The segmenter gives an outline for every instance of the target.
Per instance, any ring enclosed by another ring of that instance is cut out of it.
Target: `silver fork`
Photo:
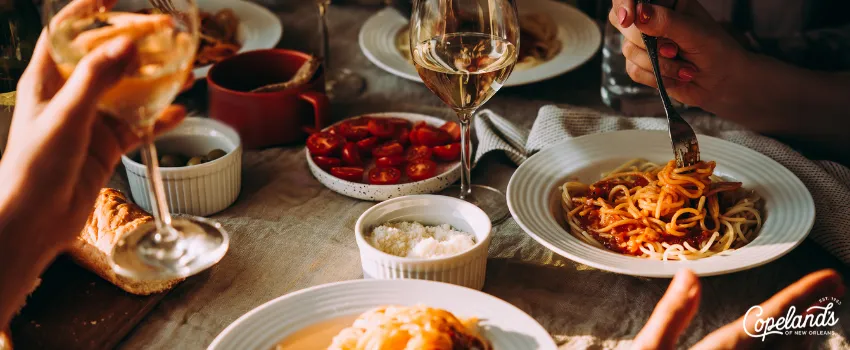
[[[691,166],[700,161],[700,155],[697,137],[691,126],[685,121],[673,107],[670,99],[664,86],[659,66],[657,38],[653,36],[649,36],[642,33],[642,37],[651,61],[659,92],[667,116],[668,122],[669,132],[675,156],[677,167]],[[651,4],[651,0],[637,0],[646,5]]]
[[[174,7],[170,0],[149,0],[150,3],[156,8],[166,13],[173,14],[177,13],[177,11]]]

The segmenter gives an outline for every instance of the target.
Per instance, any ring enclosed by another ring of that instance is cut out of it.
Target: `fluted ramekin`
[[[364,278],[385,279],[422,279],[449,283],[480,290],[484,284],[488,251],[491,239],[491,223],[488,216],[477,206],[457,198],[435,195],[411,195],[388,200],[375,205],[362,214],[355,225],[355,233],[360,255]],[[475,237],[475,245],[470,249],[462,253],[447,257],[427,259],[400,257],[385,253],[370,244],[366,237],[371,234],[372,229],[387,222],[413,221],[428,225],[448,224],[461,231],[472,233]]]
[[[167,201],[171,213],[187,214],[197,216],[207,216],[223,210],[236,201],[241,188],[242,143],[238,133],[230,127],[215,120],[195,117],[187,118],[175,129],[159,136],[155,142],[159,154],[178,152],[185,155],[203,155],[216,148],[228,152],[225,156],[209,162],[193,166],[160,168]],[[122,161],[125,167],[133,199],[141,207],[147,211],[151,211],[146,167],[133,159],[138,159],[138,150],[122,157]]]

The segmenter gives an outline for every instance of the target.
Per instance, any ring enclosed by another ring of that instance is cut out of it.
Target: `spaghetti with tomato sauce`
[[[663,260],[693,260],[731,251],[741,247],[756,237],[762,222],[760,199],[755,193],[741,189],[741,182],[727,182],[714,176],[715,162],[700,162],[692,166],[677,168],[673,160],[661,167],[640,158],[626,163],[591,185],[578,182],[567,182],[562,187],[562,206],[571,232],[590,244],[623,254]]]

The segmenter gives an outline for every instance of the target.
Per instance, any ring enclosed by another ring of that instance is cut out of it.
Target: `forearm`
[[[724,118],[734,121],[755,131],[777,137],[803,142],[819,153],[827,154],[842,150],[850,150],[850,130],[847,126],[850,122],[850,73],[840,73],[818,72],[795,67],[765,56],[751,56],[745,70],[730,80],[721,99],[707,109]]]
[[[5,328],[15,314],[25,301],[43,270],[53,261],[58,251],[45,245],[39,236],[44,236],[42,232],[33,232],[27,227],[34,227],[33,223],[26,220],[17,212],[21,206],[15,205],[8,192],[12,184],[8,182],[0,196],[0,329]]]

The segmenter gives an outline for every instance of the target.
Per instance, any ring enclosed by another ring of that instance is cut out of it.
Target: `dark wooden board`
[[[78,266],[65,257],[59,257],[42,276],[42,283],[28,299],[26,305],[13,320],[10,329],[15,349],[61,349],[66,350],[79,349],[92,350],[113,348],[146,316],[167,293],[162,293],[149,296],[138,296],[127,293],[96,275]]]

